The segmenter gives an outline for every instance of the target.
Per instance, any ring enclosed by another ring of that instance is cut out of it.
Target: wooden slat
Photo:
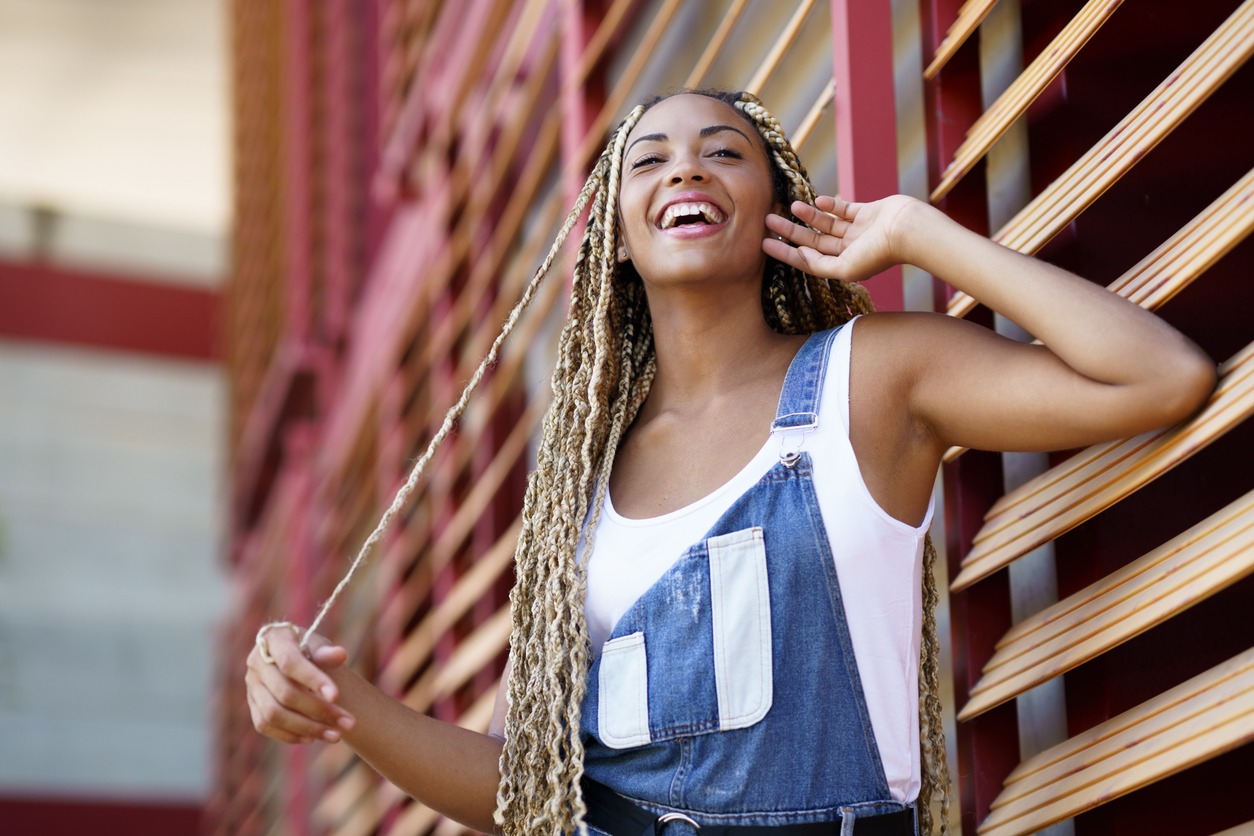
[[[473,86],[481,81],[488,62],[496,46],[501,28],[511,19],[511,0],[491,0],[490,6],[485,13],[476,14],[472,24],[479,30],[474,33],[474,46],[466,63],[459,71],[455,90],[449,98],[450,108],[440,116],[448,129],[455,129],[462,122],[463,110],[473,99],[469,94]],[[523,8],[510,31],[520,23],[527,23],[527,10]]]
[[[1254,342],[1220,367],[1220,382],[1207,405],[1193,420],[1179,426],[1153,431],[1134,438],[1092,446],[1002,497],[987,514],[987,522],[975,536],[973,547],[963,560],[962,569],[951,585],[955,591],[964,589],[1026,553],[1096,515],[1196,453],[1254,413]]]
[[[393,828],[394,832],[398,834],[423,834],[436,824],[440,815],[430,808],[420,804],[414,803],[408,807],[399,815]]]
[[[388,547],[388,553],[410,554],[426,552],[425,560],[435,569],[442,567],[462,545],[473,529],[473,524],[493,496],[492,492],[476,490],[461,503],[453,519],[438,539],[430,542],[432,519],[421,520],[403,531]],[[493,375],[476,394],[475,412],[494,413],[517,380],[526,357],[526,351],[510,351],[503,354]],[[517,425],[491,465],[497,482],[508,474],[507,446],[512,449],[514,462],[525,452],[525,442],[542,420],[550,392],[542,388],[529,402]],[[529,315],[520,322],[511,339],[511,345],[530,346],[545,322],[545,314],[560,295],[563,285],[551,280],[540,288]],[[474,452],[472,445],[456,445],[449,451],[451,458],[442,458],[431,478],[420,482],[411,503],[416,508],[433,488],[468,472]],[[383,618],[395,618],[394,607],[407,600],[412,608],[427,593],[430,574],[417,573],[402,585],[384,611]],[[487,349],[475,340],[495,337],[482,329],[468,344],[467,357],[482,357]],[[404,424],[400,429],[412,437],[422,430]],[[469,377],[470,371],[463,363],[458,372],[462,379]],[[399,446],[407,450],[408,441]]]
[[[535,204],[557,150],[561,113],[551,112],[530,147],[527,163],[520,178],[506,177],[506,171],[517,152],[519,138],[527,119],[502,117],[503,125],[500,141],[493,146],[485,177],[481,153],[455,158],[448,204],[457,205],[467,198],[467,207],[452,235],[427,266],[427,274],[407,303],[405,313],[394,329],[397,334],[412,334],[417,322],[428,316],[432,295],[449,282],[453,273],[474,248],[476,253],[463,297],[479,300],[488,283],[497,284],[503,271],[501,267],[525,221],[543,216],[556,218],[561,208],[560,194],[550,194],[538,210]],[[517,75],[531,39],[523,37],[539,22],[538,15],[521,21],[519,29],[513,32],[493,87],[496,98],[489,97],[493,113],[502,108],[506,98],[524,113],[537,107],[557,54],[558,40],[550,34],[537,52],[521,90],[517,88]],[[470,188],[470,183],[511,183],[506,208],[488,224],[486,218],[498,191],[491,188]],[[455,310],[454,323],[440,322],[437,333],[451,338],[455,323],[464,328],[467,319],[460,306]],[[488,229],[488,242],[485,247],[470,231]],[[533,230],[532,239],[546,237],[548,223],[545,229]],[[480,172],[478,177],[468,176],[467,171]],[[404,339],[396,338],[397,347]]]
[[[359,761],[354,764],[351,768],[323,790],[313,811],[314,820],[326,826],[331,827],[344,820],[362,797],[368,795],[376,788],[377,776],[369,766]]]
[[[823,113],[834,102],[835,88],[835,81],[833,78],[825,87],[798,126],[790,135],[794,149],[800,151],[811,136]]]
[[[773,45],[766,57],[744,89],[749,92],[757,95],[774,72],[799,34],[808,15],[815,5],[816,0],[802,0],[784,30]]]
[[[1172,298],[1250,234],[1254,227],[1254,168],[1174,235],[1109,286],[1111,290],[1148,310],[1155,310]]]
[[[932,203],[941,200],[976,164],[1061,72],[1121,4],[1124,0],[1090,0],[972,126],[930,197]]]
[[[453,186],[450,205],[459,205],[464,199],[468,207],[457,229],[477,229],[483,222],[488,208],[515,177],[510,177],[509,168],[516,160],[522,137],[531,121],[526,115],[536,107],[546,92],[560,47],[560,39],[550,36],[543,40],[520,86],[521,55],[516,65],[503,65],[493,80],[484,102],[483,113],[494,115],[495,139],[489,142],[494,130],[480,128],[480,141],[454,156],[450,175]],[[453,246],[452,262],[459,263],[466,255],[466,251]],[[532,38],[537,40],[541,37],[533,33]]]
[[[1142,102],[1064,173],[1024,208],[994,236],[994,240],[1011,249],[1032,255],[1077,217],[1164,138],[1231,75],[1254,51],[1254,0],[1247,0]],[[978,302],[961,291],[952,297],[947,310],[951,316],[966,316]]]
[[[619,75],[600,112],[589,127],[584,140],[575,154],[568,162],[568,170],[586,173],[603,143],[612,118],[619,112],[655,52],[680,4],[680,0],[665,0],[655,15],[627,65]]]
[[[509,609],[503,608],[478,627],[460,642],[450,658],[436,669],[428,669],[404,696],[404,702],[417,711],[426,712],[435,701],[450,694],[475,675],[490,662],[507,646],[511,624]]]
[[[1254,492],[1251,492],[1172,540],[1107,577],[1015,626],[1000,642],[957,719],[965,721],[1083,663],[1157,625],[1254,572]]]
[[[393,785],[379,779],[369,766],[355,759],[346,746],[327,748],[328,755],[332,750],[354,759],[353,765],[341,774],[323,793],[315,809],[315,819],[329,826],[339,824],[330,831],[343,835],[373,832],[386,812],[405,798],[405,794]],[[388,833],[401,834],[417,834],[426,832],[441,817],[435,811],[415,802],[401,813]],[[458,720],[460,726],[485,733],[489,725],[500,681],[484,692]],[[340,769],[334,769],[331,774],[338,774]]]
[[[696,88],[700,87],[713,64],[724,47],[731,32],[740,18],[746,6],[747,0],[735,0],[724,16],[715,32],[702,54],[684,82],[684,88]]]
[[[1207,672],[1024,762],[1010,776],[978,833],[990,836],[1015,836],[1032,833],[1162,779],[1254,739],[1254,648]]]
[[[1213,202],[1170,238],[1108,286],[1110,290],[1148,310],[1156,310],[1188,286],[1254,230],[1254,170],[1251,170],[1219,198]],[[962,447],[952,447],[942,456],[945,462],[953,461],[967,450]]]
[[[465,615],[510,566],[521,526],[521,517],[498,541],[487,554],[477,560],[469,572],[460,578],[449,595],[439,602],[405,637],[400,647],[387,661],[378,678],[380,686],[389,691],[396,691],[428,659],[440,636]]]
[[[957,16],[923,74],[925,79],[932,80],[950,59],[978,28],[980,24],[996,4],[997,0],[967,0],[959,10]]]
[[[634,0],[614,0],[609,9],[602,15],[596,30],[588,41],[571,73],[562,81],[565,88],[583,88],[593,68],[600,62],[611,39],[617,32]]]

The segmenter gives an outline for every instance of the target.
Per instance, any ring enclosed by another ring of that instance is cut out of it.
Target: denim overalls
[[[772,433],[781,443],[780,459],[620,619],[590,670],[581,723],[586,745],[585,774],[654,813],[685,812],[701,824],[775,825],[842,820],[846,831],[854,818],[901,810],[904,805],[891,799],[854,658],[830,545],[814,491],[810,457],[804,449],[805,434],[815,426],[834,330],[813,334],[793,359],[786,376]],[[686,834],[685,826],[666,831]]]

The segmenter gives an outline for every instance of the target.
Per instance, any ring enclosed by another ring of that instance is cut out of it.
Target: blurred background
[[[1254,457],[1254,366],[1248,277],[1253,269],[1254,0],[1136,0],[105,0],[0,0],[0,834],[452,834],[462,829],[388,786],[343,746],[282,747],[253,732],[242,695],[242,663],[262,622],[310,622],[479,362],[571,205],[609,129],[641,97],[690,85],[754,90],[783,122],[819,190],[861,200],[900,190],[930,200],[969,227],[1116,289],[1182,328],[1220,363],[1223,384],[1202,414],[1170,431],[1054,456],[954,451],[943,471],[934,536],[943,550],[940,612],[956,833],[1124,834],[1250,832],[1245,786],[1254,770],[1254,499],[1248,464]],[[569,246],[409,506],[321,629],[351,649],[355,668],[416,709],[483,730],[507,647],[510,560],[565,301]],[[870,282],[880,308],[948,311],[1021,339],[1029,336],[920,271],[905,267]]]
[[[231,179],[229,8],[215,0],[0,0],[0,833],[193,832],[210,787],[210,698],[214,632],[228,605],[223,502],[227,455],[227,376],[221,360],[221,299],[230,261]]]

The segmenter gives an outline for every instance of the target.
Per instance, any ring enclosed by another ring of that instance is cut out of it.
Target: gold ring
[[[264,662],[272,665],[276,664],[276,660],[269,652],[265,636],[272,629],[282,627],[291,629],[295,635],[299,638],[301,631],[299,627],[293,623],[288,621],[278,621],[265,624],[258,631],[256,635],[255,641],[259,654]]]

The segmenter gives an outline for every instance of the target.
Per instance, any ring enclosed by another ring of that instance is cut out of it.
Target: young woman
[[[526,498],[518,554],[510,660],[488,736],[421,717],[347,670],[345,650],[313,635],[303,655],[294,630],[269,629],[249,657],[245,683],[256,729],[283,743],[343,740],[399,788],[472,828],[510,832],[692,833],[912,833],[930,829],[929,793],[946,789],[936,693],[935,628],[921,597],[936,598],[925,534],[940,454],[951,445],[1008,450],[1067,449],[1183,420],[1200,406],[1215,384],[1214,365],[1196,346],[1155,317],[1077,276],[995,245],[919,201],[899,196],[860,205],[814,194],[778,124],[752,95],[685,93],[640,106],[617,129],[572,214],[593,199],[553,383],[555,396]],[[1044,343],[1025,346],[943,314],[873,312],[859,281],[897,263],[913,263],[1011,318]]]

